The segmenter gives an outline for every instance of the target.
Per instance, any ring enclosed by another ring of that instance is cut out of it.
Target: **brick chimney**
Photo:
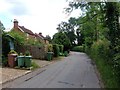
[[[17,29],[18,27],[18,22],[15,18],[13,24],[14,22],[14,28]]]
[[[39,34],[40,35],[42,35],[41,31]]]

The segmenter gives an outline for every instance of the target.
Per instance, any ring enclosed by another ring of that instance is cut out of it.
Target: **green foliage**
[[[105,88],[120,88],[119,85],[118,79],[114,73],[112,72],[114,71],[111,65],[107,63],[106,62],[105,60],[107,59],[102,59],[102,57],[100,58],[96,57],[95,59],[94,57],[94,60],[96,64],[97,68],[100,73],[100,76],[103,82],[102,83],[104,84]],[[93,59],[93,58],[92,57],[92,59]]]
[[[71,45],[69,38],[67,37],[65,33],[61,32],[56,33],[53,37],[53,43],[61,45],[64,45],[64,50],[66,50],[70,49]]]
[[[17,44],[22,45],[27,45],[38,46],[42,46],[43,44],[36,39],[31,37],[30,37],[27,39],[26,35],[24,33],[20,33],[13,30],[12,29],[9,33],[11,36],[15,38],[15,42],[14,42],[17,47]]]
[[[59,56],[59,45],[57,44],[53,44],[53,48],[54,56],[57,57]]]
[[[71,44],[74,45],[75,44],[76,36],[75,31],[77,26],[76,22],[76,18],[71,17],[68,21],[69,22],[61,22],[58,26],[57,28],[58,32],[64,32],[70,40]]]
[[[118,17],[120,16],[120,3],[116,2],[107,2],[103,1],[102,3],[100,2],[89,2],[83,3],[76,0],[74,1],[69,1],[69,6],[70,7],[66,8],[66,12],[69,13],[73,11],[71,10],[77,9],[81,9],[82,11],[82,15],[78,18],[77,22],[80,28],[79,28],[81,32],[77,33],[78,35],[79,33],[84,36],[84,42],[81,44],[85,44],[85,52],[90,55],[91,55],[92,59],[94,59],[99,68],[104,81],[106,87],[117,87],[120,85],[120,77],[119,79],[120,73],[120,44],[120,34],[119,36],[120,30],[120,26]],[[117,82],[118,80],[119,82]]]
[[[62,54],[63,52],[64,45],[63,47],[63,45],[59,45],[59,49]]]
[[[99,40],[96,42],[94,42],[90,50],[90,55],[93,60],[95,60],[96,64],[98,69],[101,74],[101,78],[105,81],[103,82],[106,88],[114,88],[119,87],[118,84],[118,80],[115,74],[114,68],[112,66],[113,63],[110,61],[111,59],[109,51],[110,53],[110,47],[109,49],[110,42],[107,40]]]
[[[26,56],[30,56],[30,52],[27,50],[25,53]]]
[[[12,50],[10,50],[9,54],[18,54],[16,51]]]
[[[33,67],[32,70],[34,70],[38,68],[39,68],[41,67],[37,64],[36,63],[35,61],[32,61],[31,66]]]
[[[19,33],[12,30],[12,31],[9,32],[10,35],[15,38],[15,43],[14,41],[15,45],[17,44],[22,45],[24,45],[25,41],[26,43],[25,39],[25,35],[23,34],[19,34]]]
[[[44,44],[40,42],[36,39],[34,38],[28,38],[30,39],[26,40],[25,45],[29,45],[36,46],[42,46]]]
[[[76,46],[72,48],[72,51],[80,52],[84,52],[84,47],[82,46]]]
[[[116,76],[116,77],[120,83],[119,75],[120,77],[120,53],[116,53],[113,58],[113,63],[111,64],[113,64],[112,68],[114,69],[114,73]]]
[[[6,58],[3,54],[2,57],[2,67],[4,67],[8,65],[8,58]]]
[[[64,56],[67,57],[68,55],[68,51],[64,51]]]
[[[110,52],[109,48],[110,42],[107,40],[99,40],[96,42],[94,42],[91,48],[91,55],[96,58],[99,57],[97,58],[108,59],[109,57],[109,52]]]
[[[48,44],[48,52],[52,52],[53,50],[53,45],[52,44]]]
[[[9,42],[9,38],[5,36],[8,34],[4,32],[2,35],[2,53],[6,58],[10,50]]]

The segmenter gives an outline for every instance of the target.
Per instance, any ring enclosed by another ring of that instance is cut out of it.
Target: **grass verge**
[[[40,67],[36,62],[32,61],[31,66],[32,66],[32,70],[34,70],[38,68],[40,68]]]
[[[96,64],[98,70],[100,74],[100,78],[101,78],[104,85],[104,88],[120,88],[119,84],[116,77],[113,73],[113,69],[112,68],[109,64],[105,64],[107,63],[102,59],[97,58],[95,59],[94,60],[94,61]]]

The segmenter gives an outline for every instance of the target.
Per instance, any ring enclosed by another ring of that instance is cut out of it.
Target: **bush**
[[[53,45],[52,44],[48,44],[48,52],[52,52],[53,50]]]
[[[59,56],[59,48],[58,44],[53,44],[53,48],[54,56],[57,57]]]
[[[5,36],[8,34],[7,33],[3,33],[2,36],[2,53],[6,58],[10,50],[9,42],[9,38]]]
[[[61,53],[63,53],[63,50],[64,46],[63,45],[59,45],[60,54]]]
[[[30,56],[30,52],[27,50],[25,53],[26,56]]]
[[[2,67],[4,67],[8,65],[8,58],[2,55]]]
[[[108,40],[99,40],[96,42],[94,42],[91,48],[90,53],[91,58],[94,60],[101,75],[101,79],[102,78],[104,82],[105,88],[117,88],[119,87],[118,83],[119,85],[118,81],[119,83],[120,69],[120,63],[119,65],[120,61],[119,63],[120,58],[120,54],[116,54],[114,57],[114,59],[110,57],[113,57],[113,54],[112,56],[110,50],[109,46],[110,44]]]
[[[96,42],[94,42],[91,48],[91,56],[95,57],[93,58],[98,58],[107,59],[109,56],[109,42],[106,40],[99,40]]]
[[[76,46],[72,48],[72,51],[80,52],[84,52],[83,46]]]
[[[23,34],[19,34],[21,33],[16,32],[13,30],[8,33],[9,34],[13,37],[15,38],[15,42],[13,43],[18,44],[22,45],[25,44],[26,40],[25,42],[25,35]]]
[[[11,54],[18,54],[16,51],[12,50],[8,53]]]
[[[31,66],[33,67],[32,70],[34,70],[38,68],[40,68],[40,66],[34,61],[32,61]]]
[[[66,51],[70,49],[71,48],[71,44],[70,40],[65,33],[61,32],[59,32],[53,35],[53,40],[52,40],[54,44],[64,45],[64,51]]]

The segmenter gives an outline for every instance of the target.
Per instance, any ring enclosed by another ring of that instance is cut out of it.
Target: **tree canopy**
[[[64,50],[66,50],[70,49],[71,45],[71,43],[69,39],[65,33],[63,32],[59,32],[53,35],[53,39],[52,39],[54,44],[64,45]]]

